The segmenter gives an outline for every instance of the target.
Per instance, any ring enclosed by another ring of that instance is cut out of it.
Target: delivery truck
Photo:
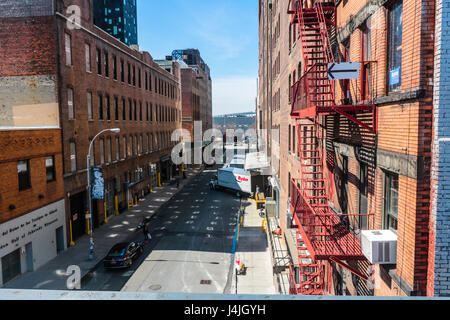
[[[241,194],[252,194],[252,178],[249,172],[239,168],[229,167],[225,168],[220,168],[217,170],[217,174],[210,182],[210,188],[216,190],[221,188],[235,191]]]

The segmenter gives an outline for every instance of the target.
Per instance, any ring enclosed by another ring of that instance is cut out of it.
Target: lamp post
[[[116,128],[112,129],[106,129],[101,131],[94,137],[90,143],[88,151],[87,160],[87,172],[88,194],[89,216],[90,237],[89,254],[89,260],[93,260],[94,256],[94,249],[93,234],[92,213],[91,187],[90,180],[90,155],[93,143],[97,137],[98,137],[102,134],[109,131],[114,133],[118,133],[120,132],[120,128]]]

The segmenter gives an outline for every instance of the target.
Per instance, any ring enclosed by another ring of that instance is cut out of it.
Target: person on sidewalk
[[[273,229],[272,234],[279,236],[281,236],[282,232],[282,231],[279,225],[278,225],[276,230],[274,230]]]
[[[150,235],[147,223],[144,223],[143,229],[145,242],[148,243],[151,239],[151,235]]]

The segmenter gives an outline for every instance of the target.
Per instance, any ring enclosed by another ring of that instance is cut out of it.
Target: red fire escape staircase
[[[376,132],[376,125],[370,126],[347,112],[366,111],[373,111],[375,120],[375,105],[368,103],[364,103],[345,105],[339,105],[335,103],[335,98],[334,81],[328,79],[328,63],[335,63],[334,57],[331,46],[330,35],[334,35],[336,31],[336,11],[334,1],[326,0],[315,0],[313,8],[304,8],[306,2],[290,0],[288,13],[293,15],[291,22],[298,25],[301,38],[302,51],[304,64],[304,75],[292,86],[292,104],[291,117],[296,118],[313,118],[319,115],[338,113],[368,130],[372,132]]]
[[[291,117],[298,119],[309,119],[313,122],[298,121],[298,137],[301,172],[300,186],[291,180],[291,211],[297,228],[298,272],[291,266],[290,283],[291,281],[290,294],[312,294],[321,295],[329,293],[331,288],[331,268],[325,269],[325,261],[337,263],[363,279],[368,279],[365,275],[345,263],[344,260],[364,260],[359,241],[350,232],[339,216],[334,213],[329,206],[326,180],[324,176],[324,163],[320,143],[321,139],[319,135],[321,131],[317,116],[336,112],[355,122],[359,125],[371,131],[375,131],[375,127],[370,127],[346,112],[374,110],[373,105],[366,104],[352,105],[335,105],[334,83],[328,79],[328,63],[334,63],[329,37],[336,30],[335,19],[335,7],[334,2],[329,6],[322,1],[315,1],[314,8],[305,8],[301,1],[290,1],[288,13],[293,15],[292,23],[298,23],[300,30],[305,74],[292,86],[293,102]]]

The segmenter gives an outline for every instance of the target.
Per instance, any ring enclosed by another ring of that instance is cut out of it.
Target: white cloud
[[[257,93],[257,89],[256,78],[246,77],[229,77],[227,78],[216,78],[212,80],[212,93],[213,115],[255,111],[255,101]]]

